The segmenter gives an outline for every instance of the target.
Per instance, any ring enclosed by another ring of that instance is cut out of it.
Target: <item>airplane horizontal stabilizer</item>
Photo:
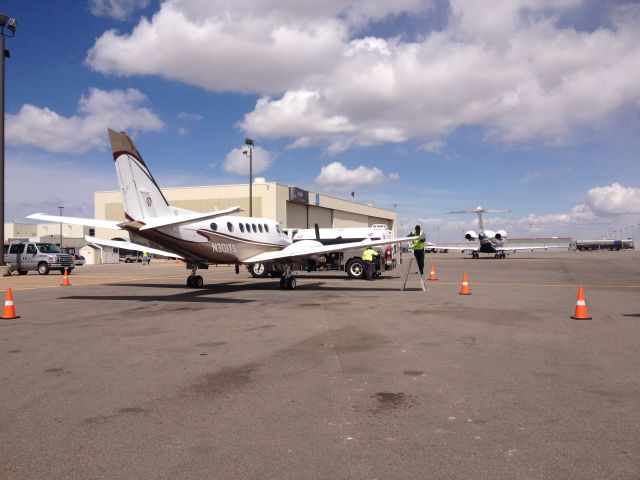
[[[162,256],[184,259],[184,257],[175,253],[165,251],[130,242],[113,240],[106,240],[100,239],[90,236],[85,236],[85,240],[90,243],[98,245],[125,249],[130,250],[145,252]]]
[[[275,261],[298,263],[304,262],[312,256],[327,253],[343,251],[370,246],[379,246],[395,244],[411,241],[418,237],[405,237],[386,240],[377,240],[373,241],[368,238],[360,242],[356,242],[341,244],[336,244],[324,246],[319,242],[313,240],[296,242],[279,251],[262,253],[246,259],[241,262],[248,264]]]
[[[116,221],[74,217],[69,217],[50,215],[39,213],[27,215],[26,218],[46,221],[58,223],[64,223],[91,227],[112,229],[115,230],[121,230],[120,222]]]
[[[244,210],[238,206],[227,209],[204,213],[197,213],[175,216],[164,216],[160,217],[146,218],[143,220],[144,224],[139,230],[146,230],[163,227],[172,226],[177,226],[204,220],[213,219],[222,216],[233,214]]]

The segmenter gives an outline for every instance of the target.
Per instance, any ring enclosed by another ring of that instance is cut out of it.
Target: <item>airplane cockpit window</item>
[[[229,232],[233,232],[234,228],[233,229],[233,224],[231,222],[227,222],[227,228]]]
[[[254,233],[257,233],[257,229],[256,224],[252,224],[252,228]]]
[[[263,233],[263,228],[262,224],[258,224],[258,229],[260,233]]]
[[[279,224],[276,224],[276,228],[275,226],[277,232],[280,233],[282,233],[281,228]]]
[[[245,230],[243,225],[244,224],[240,223],[239,224],[240,231],[244,233]]]
[[[264,224],[264,226],[265,232],[269,233],[269,228],[267,224]]]
[[[210,226],[211,230],[216,231],[217,231],[217,224],[215,223],[211,223]]]

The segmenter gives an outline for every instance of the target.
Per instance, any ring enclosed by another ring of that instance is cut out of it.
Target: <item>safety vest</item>
[[[377,251],[371,248],[367,248],[363,253],[362,256],[362,260],[365,261],[373,261],[374,256],[378,256],[379,254]]]
[[[414,251],[424,250],[426,238],[425,237],[424,230],[421,230],[421,232],[419,238],[415,239],[411,242],[411,246]],[[410,235],[411,236],[415,236],[417,235],[415,230],[413,230]]]

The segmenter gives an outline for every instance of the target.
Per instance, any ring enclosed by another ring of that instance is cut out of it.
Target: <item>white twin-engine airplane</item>
[[[484,229],[482,213],[496,213],[507,212],[510,210],[487,210],[479,206],[474,210],[467,210],[446,212],[449,214],[472,213],[476,213],[478,217],[479,234],[472,230],[465,232],[465,239],[469,241],[479,241],[479,245],[474,247],[458,247],[442,246],[441,248],[451,250],[458,250],[462,252],[470,251],[473,258],[479,258],[479,253],[493,254],[497,258],[506,258],[506,252],[511,251],[515,252],[519,250],[535,250],[553,248],[564,248],[566,247],[550,246],[506,247],[507,237],[507,232],[504,230],[493,231]]]
[[[55,216],[39,213],[30,215],[26,218],[128,231],[131,242],[104,240],[89,236],[84,237],[89,243],[150,253],[184,260],[191,272],[186,285],[195,288],[203,288],[203,277],[197,274],[197,268],[207,268],[211,264],[235,264],[237,274],[240,264],[274,262],[280,265],[280,285],[282,289],[294,289],[297,281],[291,272],[293,264],[304,264],[322,254],[368,246],[378,246],[411,241],[413,237],[371,241],[367,239],[361,242],[326,246],[316,240],[306,240],[292,243],[283,232],[280,223],[264,218],[234,216],[241,208],[237,207],[206,213],[200,213],[170,206],[129,136],[109,129],[109,134],[126,220],[121,222],[105,220]]]

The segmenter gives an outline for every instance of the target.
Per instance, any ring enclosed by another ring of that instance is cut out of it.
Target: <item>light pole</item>
[[[16,19],[0,13],[0,236],[4,242],[4,201],[5,197],[4,188],[5,171],[4,154],[5,141],[4,140],[4,119],[5,115],[4,92],[4,82],[5,57],[10,57],[9,51],[5,50],[4,43],[5,36],[10,38],[15,36],[16,24]],[[4,268],[4,248],[0,248],[0,266]],[[2,271],[2,275],[10,275],[10,271]]]
[[[62,238],[63,234],[62,233],[62,220],[60,223],[60,248],[62,251]],[[62,212],[64,207],[62,206],[57,207],[59,208],[60,213],[60,217],[62,217]]]
[[[254,140],[250,138],[245,138],[245,144],[248,148],[248,154],[250,162],[249,175],[249,216],[252,217],[252,153],[254,146]],[[247,151],[242,152],[246,155]]]

